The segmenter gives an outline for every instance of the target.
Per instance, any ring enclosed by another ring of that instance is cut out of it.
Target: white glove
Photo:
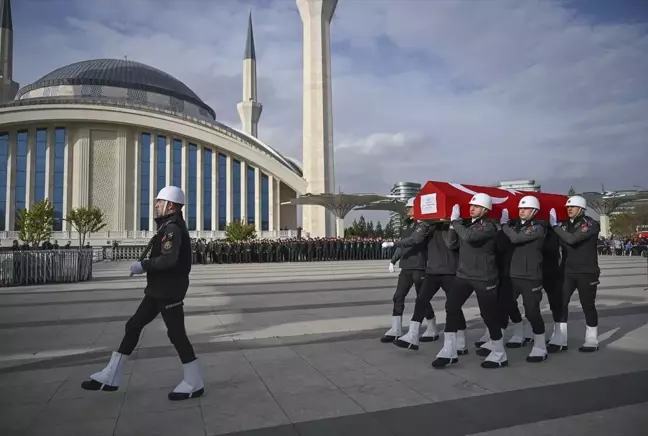
[[[452,221],[450,222],[455,221],[460,219],[460,206],[457,204],[456,203],[453,207],[450,219]]]
[[[131,275],[137,275],[142,274],[145,272],[141,264],[141,262],[137,262],[133,264],[132,264],[130,268]]]
[[[390,273],[393,273],[394,271],[394,264],[390,262],[389,267],[389,269],[388,267]]]
[[[382,247],[385,248],[389,248],[394,246],[394,242],[390,241],[385,241],[387,242],[383,242]]]
[[[552,208],[549,214],[549,222],[552,228],[558,225],[558,222],[556,212],[554,208]]]
[[[508,209],[504,208],[501,216],[500,222],[502,225],[506,224],[510,221]]]

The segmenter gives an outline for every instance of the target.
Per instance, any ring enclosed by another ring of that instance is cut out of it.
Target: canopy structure
[[[406,202],[398,199],[392,199],[388,200],[384,200],[378,201],[365,205],[357,207],[357,210],[386,211],[393,212],[403,216],[406,214]]]
[[[586,192],[579,194],[587,200],[587,207],[600,215],[601,235],[606,238],[610,236],[610,227],[609,216],[620,209],[624,205],[631,202],[648,198],[648,191],[644,190],[629,190],[627,191],[614,191],[592,192]]]
[[[374,194],[348,194],[340,193],[338,194],[306,194],[282,203],[284,205],[288,204],[293,205],[317,205],[325,208],[336,216],[338,220],[337,231],[338,237],[344,237],[344,226],[342,220],[353,210],[359,207],[368,205],[375,202],[389,200],[391,197]]]

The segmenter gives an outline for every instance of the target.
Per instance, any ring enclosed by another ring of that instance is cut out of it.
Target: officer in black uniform
[[[434,368],[442,368],[450,364],[458,362],[457,332],[461,325],[463,305],[474,291],[476,291],[481,315],[490,333],[490,353],[482,364],[483,368],[499,368],[508,364],[499,318],[498,289],[498,272],[496,260],[496,239],[498,228],[495,223],[483,219],[492,208],[492,197],[483,193],[476,193],[470,201],[470,219],[462,220],[460,216],[460,205],[454,205],[451,217],[452,228],[459,239],[459,261],[453,291],[449,293],[446,305],[446,324],[443,347],[432,364]]]
[[[397,287],[393,297],[392,327],[381,337],[381,342],[385,343],[394,342],[402,333],[402,317],[405,305],[405,299],[413,284],[417,295],[419,295],[425,274],[427,259],[427,251],[426,244],[430,227],[428,223],[413,220],[413,206],[414,198],[410,198],[406,204],[407,220],[407,225],[401,232],[401,239],[396,242],[383,242],[383,247],[397,247],[389,265],[389,271],[393,273],[395,263],[399,261],[400,273],[398,278]],[[434,318],[434,313],[428,301],[427,315]],[[418,331],[411,332],[418,335]],[[412,329],[413,324],[409,324]]]
[[[562,262],[563,278],[561,319],[547,348],[550,353],[566,350],[568,337],[567,332],[568,308],[569,302],[575,290],[578,290],[579,298],[586,322],[585,341],[578,351],[587,352],[593,352],[598,350],[598,317],[595,302],[600,273],[598,262],[597,244],[600,230],[600,226],[598,222],[585,215],[587,206],[585,198],[578,196],[571,196],[566,204],[569,221],[560,225],[557,220],[555,209],[550,211],[550,223],[560,240],[562,248]]]
[[[547,353],[545,341],[545,328],[540,306],[542,299],[543,280],[542,276],[543,250],[546,231],[542,224],[534,219],[540,208],[540,201],[534,196],[524,196],[519,203],[519,218],[509,221],[508,210],[504,209],[501,220],[502,232],[510,243],[504,255],[505,261],[509,266],[508,287],[513,291],[508,302],[509,314],[513,308],[517,311],[517,298],[522,295],[526,318],[530,322],[534,335],[534,345],[530,354],[527,358],[527,362],[541,362],[547,359]],[[510,348],[518,348],[525,342],[524,327],[521,319],[515,319],[513,326],[513,336],[506,345]]]
[[[452,292],[457,268],[459,244],[455,232],[450,230],[449,223],[439,222],[431,225],[427,242],[427,265],[425,271],[425,276],[421,291],[417,297],[414,311],[408,333],[395,341],[395,345],[404,348],[418,350],[419,342],[418,331],[422,321],[427,317],[427,328],[425,332],[420,338],[420,342],[429,342],[437,340],[439,336],[435,320],[435,315],[431,305],[431,300],[441,287],[447,295]],[[461,319],[457,334],[457,351],[459,355],[467,354],[466,341],[466,322],[461,311]]]
[[[143,328],[161,314],[167,329],[168,336],[176,349],[183,365],[184,379],[167,397],[173,401],[199,397],[204,393],[204,386],[198,362],[186,333],[184,320],[183,301],[188,290],[192,259],[191,240],[181,210],[185,202],[185,194],[179,187],[169,186],[161,189],[156,199],[156,206],[158,231],[153,238],[149,259],[134,263],[131,267],[131,274],[147,274],[147,283],[144,297],[135,313],[126,324],[125,335],[117,351],[113,352],[109,363],[102,371],[92,374],[89,380],[82,382],[82,388],[88,390],[114,391],[118,389],[124,365],[135,348]]]

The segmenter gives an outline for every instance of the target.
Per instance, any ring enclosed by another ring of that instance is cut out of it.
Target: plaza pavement
[[[95,436],[113,435],[162,436],[206,436],[223,434],[291,436],[402,435],[441,434],[445,436],[645,435],[648,424],[648,296],[645,258],[603,257],[599,301],[601,351],[588,355],[577,351],[584,335],[584,321],[575,295],[570,312],[570,350],[537,365],[524,361],[530,347],[509,351],[510,367],[497,370],[483,370],[471,344],[484,332],[474,296],[466,304],[470,353],[449,369],[436,371],[429,366],[443,341],[425,344],[416,352],[381,343],[377,340],[390,325],[391,299],[398,273],[388,274],[386,261],[357,261],[287,264],[196,265],[191,275],[192,283],[186,302],[187,329],[202,364],[207,393],[199,399],[172,404],[165,396],[182,378],[181,366],[159,318],[146,328],[127,368],[121,390],[112,393],[83,391],[80,382],[105,366],[112,350],[119,344],[125,323],[140,301],[145,278],[128,278],[128,263],[97,263],[92,283],[0,288],[0,435]],[[442,292],[433,301],[440,324],[444,321]],[[413,309],[413,290],[407,301],[405,320]]]

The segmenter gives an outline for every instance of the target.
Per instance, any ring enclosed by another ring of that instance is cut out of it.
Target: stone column
[[[17,143],[17,134],[15,130],[10,130],[8,133],[7,168],[6,181],[6,198],[5,221],[6,231],[15,231],[15,204],[16,198],[15,193],[16,173],[17,169],[16,165]]]
[[[53,203],[54,175],[55,153],[55,126],[49,126],[47,130],[46,142],[45,169],[45,187],[44,194],[46,199]]]
[[[90,148],[90,130],[87,128],[79,128],[75,130],[75,142],[74,147],[73,164],[75,169],[73,172],[72,207],[89,207],[89,189],[91,177],[90,158],[91,151]]]
[[[165,170],[166,168],[165,177],[165,186],[171,185],[173,178],[172,179],[173,164],[173,147],[172,138],[167,135],[166,138],[166,149]]]
[[[227,182],[226,191],[226,200],[227,198],[226,207],[226,224],[232,223],[233,215],[233,160],[231,155],[227,155],[227,159],[226,168],[227,172],[226,177]]]
[[[73,180],[74,160],[75,138],[74,128],[70,126],[67,126],[65,132],[64,161],[64,172],[63,176],[64,182],[63,197],[62,216],[64,219],[72,208],[73,202]],[[62,229],[65,231],[71,230],[71,226],[68,221],[63,221]]]
[[[27,147],[26,170],[26,185],[25,208],[28,209],[34,204],[35,197],[36,153],[36,128],[29,128],[27,135]]]
[[[609,238],[610,236],[610,219],[609,215],[605,214],[601,214],[600,217],[600,236],[604,237],[605,238]]]
[[[116,160],[115,164],[116,180],[116,202],[117,210],[113,212],[115,221],[115,230],[120,231],[124,231],[127,229],[126,224],[126,219],[129,209],[129,205],[127,199],[127,186],[128,168],[129,162],[127,154],[128,138],[127,132],[123,130],[118,130],[116,141]],[[108,210],[106,213],[110,213]]]
[[[276,231],[277,229],[276,221],[275,216],[276,210],[276,200],[277,196],[275,193],[275,180],[273,176],[268,175],[268,197],[269,223],[269,227],[268,227],[270,231]]]
[[[185,200],[188,204],[188,192],[189,170],[189,149],[188,142],[184,138],[181,142],[181,157],[182,161],[181,170],[181,188],[185,194],[186,200]],[[173,167],[174,162],[167,161],[167,168]],[[167,178],[167,185],[172,183],[173,178]],[[188,216],[184,217],[188,219]]]
[[[203,190],[204,186],[203,163],[203,146],[197,143],[196,162],[197,160],[196,171],[196,231],[203,231]]]
[[[263,199],[261,190],[262,186],[261,180],[262,174],[259,168],[255,166],[254,171],[254,183],[255,189],[254,193],[255,209],[255,228],[257,232],[262,231],[262,223],[263,219],[262,214],[262,207],[261,207]],[[268,230],[273,230],[270,226]]]
[[[248,223],[247,204],[247,163],[241,160],[240,163],[240,169],[241,173],[240,182],[241,196],[240,207],[241,211],[240,213],[242,222],[246,224]]]
[[[274,214],[273,218],[274,224],[274,230],[281,230],[281,183],[279,179],[274,179],[274,182],[270,185],[274,185],[273,189],[274,193]]]
[[[134,223],[133,230],[141,230],[140,221],[141,184],[141,172],[140,168],[141,164],[141,132],[137,130],[134,130],[133,135],[134,139],[133,144],[134,148],[133,171],[134,176],[133,185],[133,208],[134,206],[133,215]]]
[[[219,153],[214,149],[212,149],[212,192],[212,209],[211,213],[212,221],[212,231],[219,231],[219,207],[218,200],[219,202],[218,187],[219,189],[218,180],[219,171],[218,162],[218,157]]]
[[[150,174],[149,185],[150,189],[149,212],[149,231],[156,231],[155,216],[155,198],[157,195],[156,185],[157,173],[157,135],[152,133],[151,132],[150,155]]]

